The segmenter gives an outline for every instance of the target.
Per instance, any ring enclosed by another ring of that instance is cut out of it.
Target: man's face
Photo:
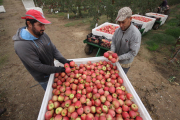
[[[32,31],[34,34],[35,35],[37,36],[35,37],[39,37],[44,34],[45,26],[46,25],[39,22],[35,22],[37,23],[34,23],[34,25],[32,25]]]
[[[120,25],[121,30],[125,31],[130,25],[131,23],[132,17],[128,17],[130,18],[127,18],[123,21],[118,21],[119,27]]]

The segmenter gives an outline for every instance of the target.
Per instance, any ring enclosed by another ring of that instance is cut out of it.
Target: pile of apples
[[[106,33],[111,34],[113,35],[116,29],[120,27],[119,26],[107,25],[98,29],[95,30],[98,31]]]
[[[153,15],[161,17],[165,17],[166,16],[154,13],[150,13]]]
[[[123,86],[123,79],[119,75],[119,71],[117,70],[117,66],[115,66],[109,61],[102,61],[91,63],[93,62],[89,61],[85,64],[76,65],[72,60],[69,65],[65,64],[66,71],[59,73],[55,73],[54,83],[52,84],[53,90],[52,92],[53,94],[52,98],[48,101],[47,110],[45,114],[45,120],[142,120],[138,111],[138,106],[132,101],[133,97],[132,94],[127,92],[125,86]],[[71,70],[69,73],[69,69]]]
[[[153,21],[149,18],[148,18],[141,16],[132,16],[132,19],[139,20],[139,21],[148,22]]]
[[[110,61],[113,63],[115,63],[116,62],[118,57],[117,53],[113,53],[112,55],[107,52],[104,53],[104,57],[105,57]]]
[[[112,41],[109,41],[105,39],[102,39],[102,43],[101,41],[100,46],[110,49]]]
[[[100,41],[98,41],[100,40],[94,37],[90,37],[89,39],[88,37],[88,41],[96,44],[99,44]]]

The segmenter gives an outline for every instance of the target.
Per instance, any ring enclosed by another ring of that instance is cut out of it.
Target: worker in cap
[[[117,60],[120,64],[126,74],[131,66],[135,56],[137,55],[140,48],[141,40],[141,34],[139,30],[133,25],[131,21],[132,21],[132,10],[128,7],[122,7],[118,12],[117,18],[115,19],[119,25],[120,27],[117,29],[116,30],[112,38],[111,48],[110,51],[107,52],[110,54],[116,53],[118,54],[118,58]]]
[[[51,41],[48,35],[44,32],[45,30],[45,25],[47,24],[51,24],[51,22],[46,19],[42,13],[36,10],[32,9],[31,9],[26,12],[26,16],[21,18],[26,20],[26,26],[18,29],[16,34],[14,35],[12,39],[14,40],[14,48],[16,53],[22,62],[25,67],[37,82],[42,86],[44,90],[46,90],[47,84],[51,73],[55,73],[64,72],[66,68],[62,67],[55,67],[54,64],[54,59],[58,60],[59,62],[63,64],[68,63],[70,62],[62,56],[62,55]]]

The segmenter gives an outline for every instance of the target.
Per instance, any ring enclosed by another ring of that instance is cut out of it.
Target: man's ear
[[[32,23],[31,25],[30,21],[27,21],[27,24],[29,28],[32,28]]]
[[[130,20],[132,20],[132,17],[130,17]]]

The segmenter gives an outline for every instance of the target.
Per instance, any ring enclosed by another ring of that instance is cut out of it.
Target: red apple
[[[61,113],[63,109],[62,107],[58,107],[57,109],[56,107],[55,113],[57,114],[61,114]]]
[[[131,107],[132,110],[136,112],[137,110],[138,112],[138,106],[136,104],[132,104]]]
[[[134,119],[137,120],[143,120],[142,117],[138,116]]]
[[[54,103],[51,103],[47,105],[47,110],[49,110],[49,111],[54,109]]]
[[[131,100],[133,97],[131,93],[127,93],[126,96],[127,99]]]
[[[78,116],[77,112],[73,112],[71,115],[71,119],[74,120],[78,117]]]
[[[53,115],[53,111],[52,113],[53,109],[52,111],[47,111],[45,114],[45,119],[49,120],[50,119],[51,119]]]

